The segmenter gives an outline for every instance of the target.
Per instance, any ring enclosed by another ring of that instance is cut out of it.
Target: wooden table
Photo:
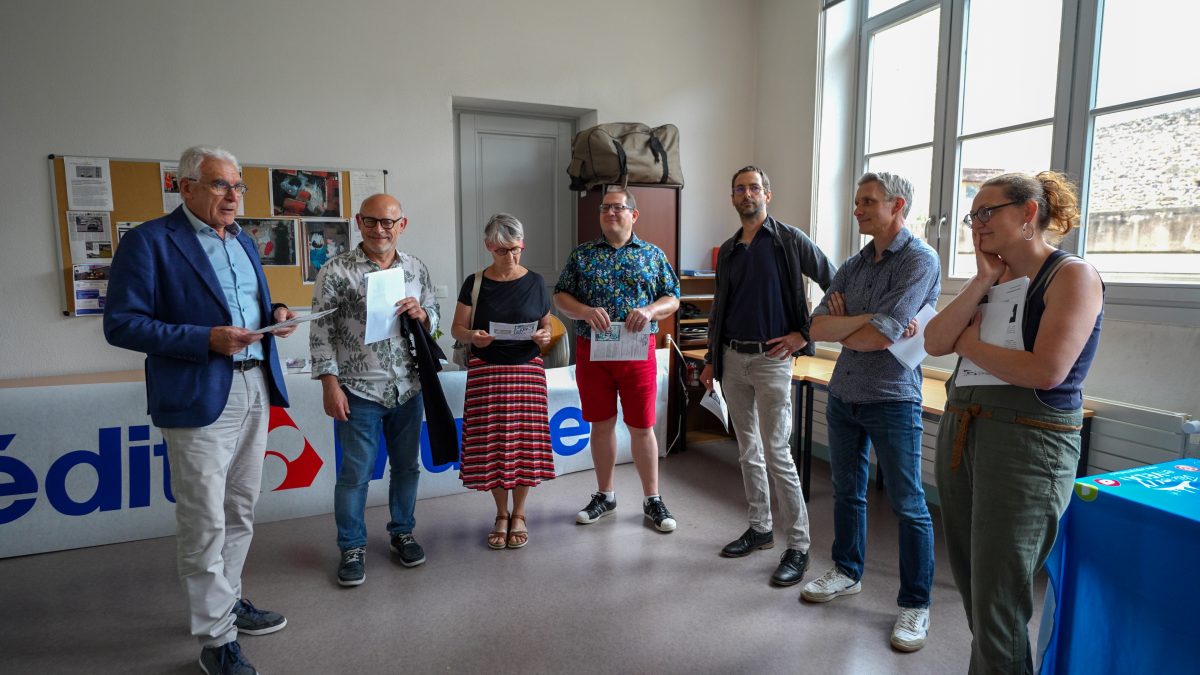
[[[800,470],[803,495],[807,502],[810,494],[812,457],[813,393],[818,388],[827,391],[836,364],[835,360],[814,356],[801,356],[793,360],[793,385],[794,389],[792,446],[793,458]],[[926,372],[922,384],[922,406],[923,418],[938,423],[944,414],[947,400],[945,381]],[[1088,467],[1091,425],[1094,411],[1084,408],[1083,427],[1081,431],[1081,449],[1076,477],[1084,476]],[[682,353],[687,358],[703,361],[707,350],[686,350]],[[876,488],[883,489],[882,480],[876,480]],[[933,371],[939,375],[945,371]]]

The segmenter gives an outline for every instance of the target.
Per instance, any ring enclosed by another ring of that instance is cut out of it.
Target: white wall
[[[680,266],[706,266],[711,247],[728,222],[727,173],[753,159],[755,55],[758,3],[720,0],[614,0],[603,3],[555,0],[462,1],[348,0],[333,4],[311,0],[181,3],[127,0],[107,2],[57,1],[0,3],[0,125],[0,230],[7,245],[0,247],[0,379],[139,368],[142,357],[105,345],[98,318],[63,318],[46,157],[50,153],[154,159],[175,159],[183,148],[196,143],[221,143],[246,163],[388,169],[390,190],[403,201],[411,224],[400,245],[427,261],[438,283],[457,289],[453,96],[596,109],[598,120],[678,124],[685,180]]]

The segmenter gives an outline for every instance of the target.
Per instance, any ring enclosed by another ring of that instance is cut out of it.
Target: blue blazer
[[[104,316],[104,335],[111,345],[146,353],[145,370],[148,410],[154,424],[161,428],[206,426],[216,420],[224,409],[232,379],[232,357],[211,352],[208,347],[209,328],[232,324],[232,317],[214,270],[181,206],[170,214],[137,226],[122,237],[112,263]],[[271,405],[288,406],[286,390],[272,336],[268,334],[262,339]],[[262,317],[272,317],[270,294],[255,245],[244,232],[236,237],[248,254],[257,275]]]

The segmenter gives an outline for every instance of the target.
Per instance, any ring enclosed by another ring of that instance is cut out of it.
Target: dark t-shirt
[[[785,335],[790,332],[778,267],[775,256],[774,241],[765,228],[761,228],[748,246],[737,242],[725,263],[726,269],[722,271],[728,275],[730,292],[724,319],[723,339],[731,339],[761,342]]]
[[[495,281],[484,276],[479,293],[479,306],[475,312],[472,328],[489,331],[490,321],[514,324],[538,321],[550,311],[550,301],[543,278],[532,270],[522,277],[509,281]],[[472,354],[492,364],[507,365],[527,363],[539,354],[539,347],[531,340],[496,340],[484,348],[471,347]],[[465,279],[457,301],[470,307],[475,274],[471,274]]]

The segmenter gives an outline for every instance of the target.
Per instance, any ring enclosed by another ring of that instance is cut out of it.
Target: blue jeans
[[[350,412],[347,422],[335,421],[335,432],[342,447],[342,462],[335,485],[334,504],[338,546],[342,551],[367,545],[364,514],[369,482],[376,462],[381,431],[384,437],[390,468],[389,503],[391,520],[386,527],[390,535],[411,533],[415,525],[414,512],[420,474],[419,465],[420,436],[423,416],[422,394],[418,393],[403,404],[389,408],[346,391]]]
[[[929,607],[934,570],[932,521],[926,503],[921,477],[921,444],[922,428],[920,403],[907,401],[860,404],[848,404],[829,394],[826,413],[829,433],[831,467],[834,492],[834,516],[835,532],[832,557],[838,569],[857,581],[863,574],[866,544],[866,498],[869,464],[869,447],[874,446],[878,464],[893,510],[899,521],[899,563],[901,584],[897,602],[901,608]]]

